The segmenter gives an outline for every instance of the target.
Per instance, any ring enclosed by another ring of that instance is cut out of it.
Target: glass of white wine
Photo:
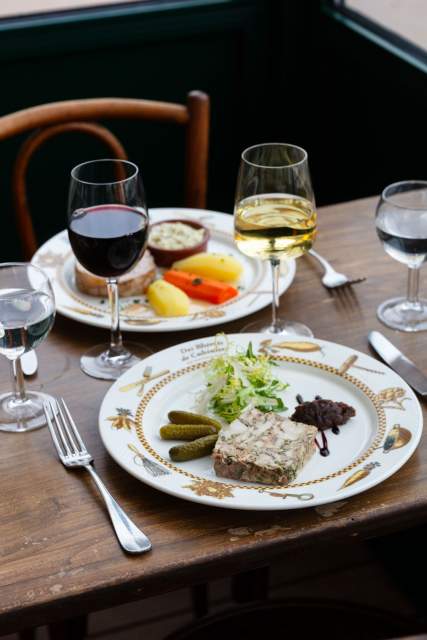
[[[308,336],[313,335],[310,329],[302,323],[282,320],[278,315],[279,301],[279,281],[281,261],[299,257],[310,249],[316,234],[316,216],[315,203],[308,165],[307,152],[300,147],[291,144],[279,143],[267,143],[249,147],[242,153],[237,185],[234,215],[235,237],[236,244],[241,252],[251,257],[270,261],[272,272],[272,323],[266,326],[264,321],[253,322],[242,330],[284,335],[293,334]]]

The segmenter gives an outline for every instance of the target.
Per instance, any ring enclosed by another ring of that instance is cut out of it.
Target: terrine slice
[[[223,477],[252,482],[286,485],[293,481],[299,472],[315,451],[316,427],[292,421],[272,412],[264,413],[253,407],[243,412],[240,417],[222,428],[212,455],[216,474]]]

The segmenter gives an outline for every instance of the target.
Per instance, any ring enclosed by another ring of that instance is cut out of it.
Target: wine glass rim
[[[295,167],[307,161],[308,155],[307,151],[300,146],[291,143],[272,142],[268,143],[261,143],[245,148],[241,155],[241,159],[248,164],[255,167],[267,169],[290,169]],[[302,152],[303,157],[299,161],[288,164],[273,166],[263,164],[255,163],[249,160],[245,156],[245,154],[253,149],[263,147],[272,147],[270,146],[285,147],[297,149]]]
[[[5,262],[0,264],[0,271],[5,268],[11,268],[15,267],[26,268],[32,268],[41,275],[42,275],[46,283],[50,284],[50,279],[44,270],[30,262]],[[2,300],[12,299],[16,299],[16,294],[5,295],[1,294]],[[30,297],[34,295],[34,290],[28,291],[28,292],[20,294],[20,297]]]
[[[139,171],[139,167],[134,163],[132,161],[113,158],[103,158],[83,162],[75,166],[71,171],[71,177],[78,182],[85,184],[96,186],[101,186],[117,184],[124,183],[128,181],[138,175]],[[123,179],[119,180],[110,181],[102,182],[96,182],[85,180],[83,180],[74,174],[82,167],[92,164],[102,162],[121,163],[133,167],[134,171],[132,174]]]
[[[383,200],[391,204],[395,207],[408,210],[425,210],[427,206],[417,207],[405,205],[399,203],[394,200],[394,195],[387,195],[386,193],[389,189],[403,185],[411,185],[409,184],[418,185],[423,185],[427,190],[427,180],[422,180],[413,179],[409,180],[404,180],[395,182],[388,185],[383,189],[381,196]]]

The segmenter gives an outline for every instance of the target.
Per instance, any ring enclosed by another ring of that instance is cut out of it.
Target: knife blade
[[[38,363],[37,356],[34,350],[30,350],[21,356],[21,364],[24,375],[29,376],[33,376],[36,372],[38,367]]]
[[[410,359],[401,352],[383,335],[377,331],[370,331],[368,338],[369,342],[373,348],[390,367],[394,370],[416,391],[423,396],[427,396],[427,376],[420,371]]]

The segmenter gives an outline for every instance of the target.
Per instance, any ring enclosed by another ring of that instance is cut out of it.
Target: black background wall
[[[34,104],[65,99],[114,95],[184,102],[188,91],[199,88],[211,94],[212,108],[209,208],[231,212],[239,154],[244,147],[262,141],[291,141],[308,149],[318,204],[324,204],[378,193],[387,183],[399,179],[425,176],[424,151],[427,135],[424,123],[427,101],[426,75],[326,15],[317,0],[187,0],[173,6],[166,3],[127,8],[88,16],[76,13],[63,20],[52,18],[34,23],[0,24],[0,113],[5,114]],[[49,142],[36,156],[29,172],[29,195],[40,242],[65,226],[68,176],[72,166],[86,159],[105,155],[102,146],[75,133]],[[124,143],[131,158],[141,166],[150,207],[182,205],[183,132],[171,125],[107,122]],[[20,255],[10,197],[10,178],[13,159],[23,139],[0,143],[0,209],[4,232],[0,236],[0,260],[19,259]]]

